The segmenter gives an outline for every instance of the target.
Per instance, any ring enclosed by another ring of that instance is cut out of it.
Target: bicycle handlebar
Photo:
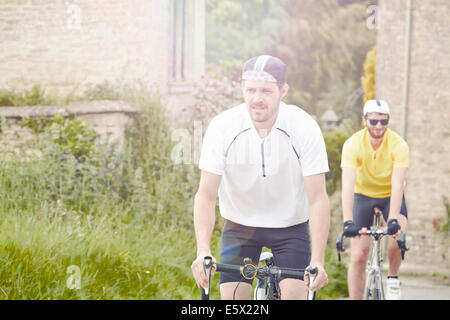
[[[303,280],[306,272],[298,269],[282,268],[274,266],[269,266],[259,267],[248,261],[245,265],[239,265],[215,263],[213,262],[211,257],[205,257],[204,263],[206,275],[207,274],[210,287],[211,273],[211,269],[214,268],[216,272],[229,272],[234,273],[238,272],[246,279],[251,280],[255,278],[259,275],[262,277],[273,277],[281,279],[286,278],[290,278]],[[306,271],[309,275],[310,279],[310,286],[318,272],[318,268],[314,266],[310,266]],[[202,288],[202,300],[209,300],[209,287],[207,288]],[[315,293],[309,289],[308,300],[315,300]]]
[[[362,235],[375,237],[379,237],[383,236],[388,235],[387,231],[379,229],[380,230],[369,230],[371,229],[363,231],[364,230],[359,230],[359,235]]]
[[[213,265],[214,264],[211,256],[205,256],[204,258],[204,262],[205,272],[208,277],[208,288],[202,288],[202,300],[209,300],[210,288],[210,283],[211,269]]]
[[[276,276],[282,278],[286,278],[303,279],[304,275],[304,271],[298,270],[297,269],[281,268],[273,266],[274,267],[258,267],[252,264],[240,265],[224,264],[216,263],[215,266],[217,272],[238,272],[246,279],[253,279],[259,274],[266,276]]]
[[[387,230],[380,230],[382,229],[374,230],[370,230],[370,229],[365,231],[359,230],[359,235],[365,235],[370,236],[378,240],[379,239],[384,236],[388,234]],[[404,258],[405,252],[409,250],[410,249],[406,247],[406,233],[402,232],[401,233],[401,234],[396,240],[402,256],[402,260],[404,260]],[[336,243],[336,247],[338,252],[338,260],[341,261],[341,257],[340,253],[345,251],[345,249],[343,245],[343,241],[344,235],[342,231],[338,236]]]

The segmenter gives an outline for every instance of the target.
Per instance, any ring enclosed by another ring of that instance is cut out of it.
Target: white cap
[[[363,113],[364,117],[367,113],[375,112],[374,113],[390,114],[389,106],[387,102],[383,100],[367,100],[364,106]]]

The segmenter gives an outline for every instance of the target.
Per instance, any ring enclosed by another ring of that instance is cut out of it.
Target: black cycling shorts
[[[220,263],[230,264],[243,265],[243,259],[247,257],[251,258],[253,262],[257,265],[263,246],[272,250],[275,266],[280,267],[300,269],[304,270],[310,263],[311,254],[308,222],[284,228],[271,228],[251,227],[245,226],[226,220],[224,226],[222,234],[221,257]],[[220,283],[244,281],[251,284],[253,280],[247,280],[237,273],[220,272]]]
[[[390,205],[390,197],[386,198],[374,198],[368,197],[364,195],[355,193],[354,196],[353,217],[355,225],[359,228],[365,227],[369,227],[373,225],[374,218],[373,211],[374,207],[378,207],[381,211],[382,210],[385,221],[387,221],[389,213]],[[407,219],[407,211],[406,207],[405,198],[403,194],[402,201],[400,210],[400,214],[404,215]]]

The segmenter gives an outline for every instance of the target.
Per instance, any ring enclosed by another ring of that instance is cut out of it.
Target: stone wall
[[[0,0],[0,33],[2,45],[0,49],[0,68],[1,72],[0,87],[12,87],[38,83],[48,87],[64,88],[85,83],[100,83],[104,81],[119,82],[139,79],[147,83],[167,81],[168,15],[168,1],[144,0],[122,1],[118,0],[96,1],[81,0],[73,1],[50,0],[32,1],[16,1]]]
[[[205,0],[134,0],[130,1],[114,0],[93,1],[89,0],[0,0],[0,88],[23,90],[39,83],[43,88],[64,93],[82,90],[88,84],[99,84],[106,81],[114,85],[141,83],[148,87],[160,89],[163,94],[169,92],[168,84],[173,81],[180,82],[197,80],[204,74],[205,54]],[[180,56],[183,52],[184,77],[180,78]],[[173,14],[174,6],[180,7],[184,3],[184,13]],[[184,32],[174,32],[174,27],[184,28]],[[184,47],[180,48],[182,42]]]
[[[97,142],[103,144],[108,143],[116,146],[118,150],[122,150],[124,145],[125,131],[126,127],[130,122],[137,111],[133,106],[121,101],[105,101],[97,101],[73,103],[65,107],[60,106],[4,107],[0,107],[0,116],[2,123],[0,137],[0,149],[7,151],[15,152],[26,142],[36,137],[32,130],[21,125],[21,120],[25,118],[31,118],[35,119],[46,118],[52,118],[57,115],[66,117],[73,116],[81,119],[98,133]]]
[[[447,216],[443,202],[444,195],[450,199],[450,114],[449,110],[450,100],[450,60],[448,56],[450,45],[448,38],[450,27],[448,20],[450,13],[450,2],[446,0],[411,1],[410,48],[409,55],[410,59],[409,70],[405,78],[407,4],[407,0],[379,0],[380,20],[377,43],[376,97],[388,101],[391,107],[391,128],[404,136],[410,147],[410,166],[407,177],[406,195],[409,218],[408,240],[412,250],[407,255],[406,266],[413,270],[450,273],[450,240],[448,234],[435,232],[436,225],[446,222]],[[402,108],[405,102],[403,92],[406,80],[408,87],[406,108]]]

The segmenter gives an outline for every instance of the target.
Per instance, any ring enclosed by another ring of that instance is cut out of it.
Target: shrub
[[[364,71],[364,75],[361,78],[361,84],[364,91],[364,95],[363,99],[365,103],[368,100],[374,99],[375,95],[375,88],[376,82],[375,84],[376,62],[376,45],[367,53],[363,67]]]
[[[450,230],[450,203],[447,197],[443,196],[442,198],[446,213],[445,222],[444,222],[436,227],[437,231],[444,232],[449,232]]]
[[[326,182],[327,190],[328,194],[332,194],[339,188],[341,180],[341,170],[340,165],[341,161],[342,149],[344,143],[350,135],[343,132],[339,130],[335,130],[329,133],[324,133],[324,137],[328,158],[330,170],[326,175]]]
[[[21,92],[10,91],[5,89],[0,89],[0,106],[25,106],[46,105],[50,104],[50,98],[46,95],[45,90],[41,88],[40,84],[34,84],[29,90],[25,90]]]
[[[61,116],[55,116],[52,123],[46,128],[45,132],[46,138],[57,145],[62,153],[68,153],[74,156],[79,161],[84,160],[92,156],[95,151],[95,139],[97,135],[96,132],[80,119],[73,118],[71,119],[67,119]]]
[[[242,102],[243,101],[240,82],[233,81],[225,77],[220,80],[218,79],[203,77],[199,82],[195,84],[193,96],[194,94],[195,101],[194,105],[188,107],[193,117],[187,121],[192,121],[196,120],[201,121],[206,121],[225,110],[234,106]]]
[[[325,266],[327,274],[329,281],[327,286],[318,291],[317,296],[317,300],[326,300],[339,298],[348,296],[347,275],[347,269],[345,264],[338,261],[337,256],[336,250],[334,246],[328,246],[326,250],[325,260],[326,262]]]

